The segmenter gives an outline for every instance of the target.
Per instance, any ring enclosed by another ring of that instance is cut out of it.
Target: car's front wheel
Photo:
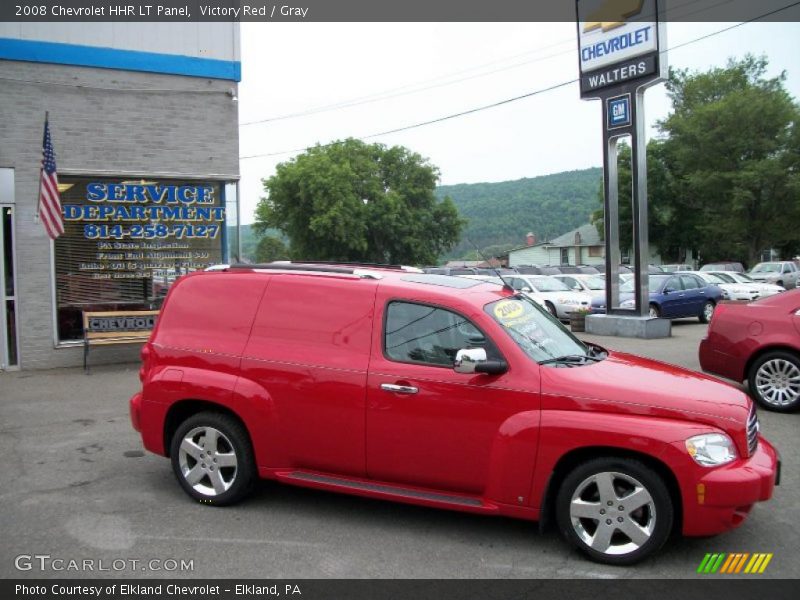
[[[649,307],[649,314],[650,318],[660,318],[661,314],[659,307],[655,304],[650,304]]]
[[[594,459],[581,464],[566,476],[560,487],[556,500],[556,517],[563,537],[595,561],[615,565],[628,565],[641,561],[661,548],[672,530],[673,506],[669,493],[660,476],[637,459],[607,457]]]
[[[800,408],[800,356],[786,351],[770,351],[756,360],[753,364],[748,375],[749,388],[756,401],[762,406],[770,410],[781,412],[792,412]]]
[[[557,312],[555,306],[549,301],[545,301],[545,307],[548,312],[553,316],[557,318],[558,318]]]
[[[256,468],[249,436],[240,422],[231,416],[215,412],[202,412],[188,418],[176,429],[171,442],[171,461],[174,473],[185,492],[199,502],[220,506],[234,503],[240,500],[249,492],[256,477]]]

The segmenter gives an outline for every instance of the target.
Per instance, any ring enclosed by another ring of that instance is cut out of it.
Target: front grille
[[[754,454],[758,444],[759,422],[755,406],[751,406],[751,410],[747,422],[747,433],[748,449],[750,457]]]

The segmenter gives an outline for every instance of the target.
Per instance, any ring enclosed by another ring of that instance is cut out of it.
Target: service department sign
[[[597,97],[600,90],[635,82],[641,84],[660,79],[666,64],[659,54],[659,47],[663,33],[659,27],[657,0],[576,0],[579,44],[580,88],[582,98]]]

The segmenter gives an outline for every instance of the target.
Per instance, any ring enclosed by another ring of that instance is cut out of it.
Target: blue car
[[[712,318],[716,305],[722,300],[723,294],[719,287],[709,284],[701,278],[692,274],[649,274],[650,293],[649,298],[649,316],[670,319],[696,317],[703,323],[708,323]],[[620,286],[620,308],[634,308],[634,279],[630,280]],[[606,310],[606,301],[604,297],[592,299],[591,314],[604,314]]]

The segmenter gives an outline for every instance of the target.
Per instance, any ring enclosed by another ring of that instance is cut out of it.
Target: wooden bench
[[[155,324],[159,311],[135,311],[123,311],[83,312],[84,344],[84,371],[88,373],[88,357],[90,346],[135,343],[143,343],[147,341]]]

